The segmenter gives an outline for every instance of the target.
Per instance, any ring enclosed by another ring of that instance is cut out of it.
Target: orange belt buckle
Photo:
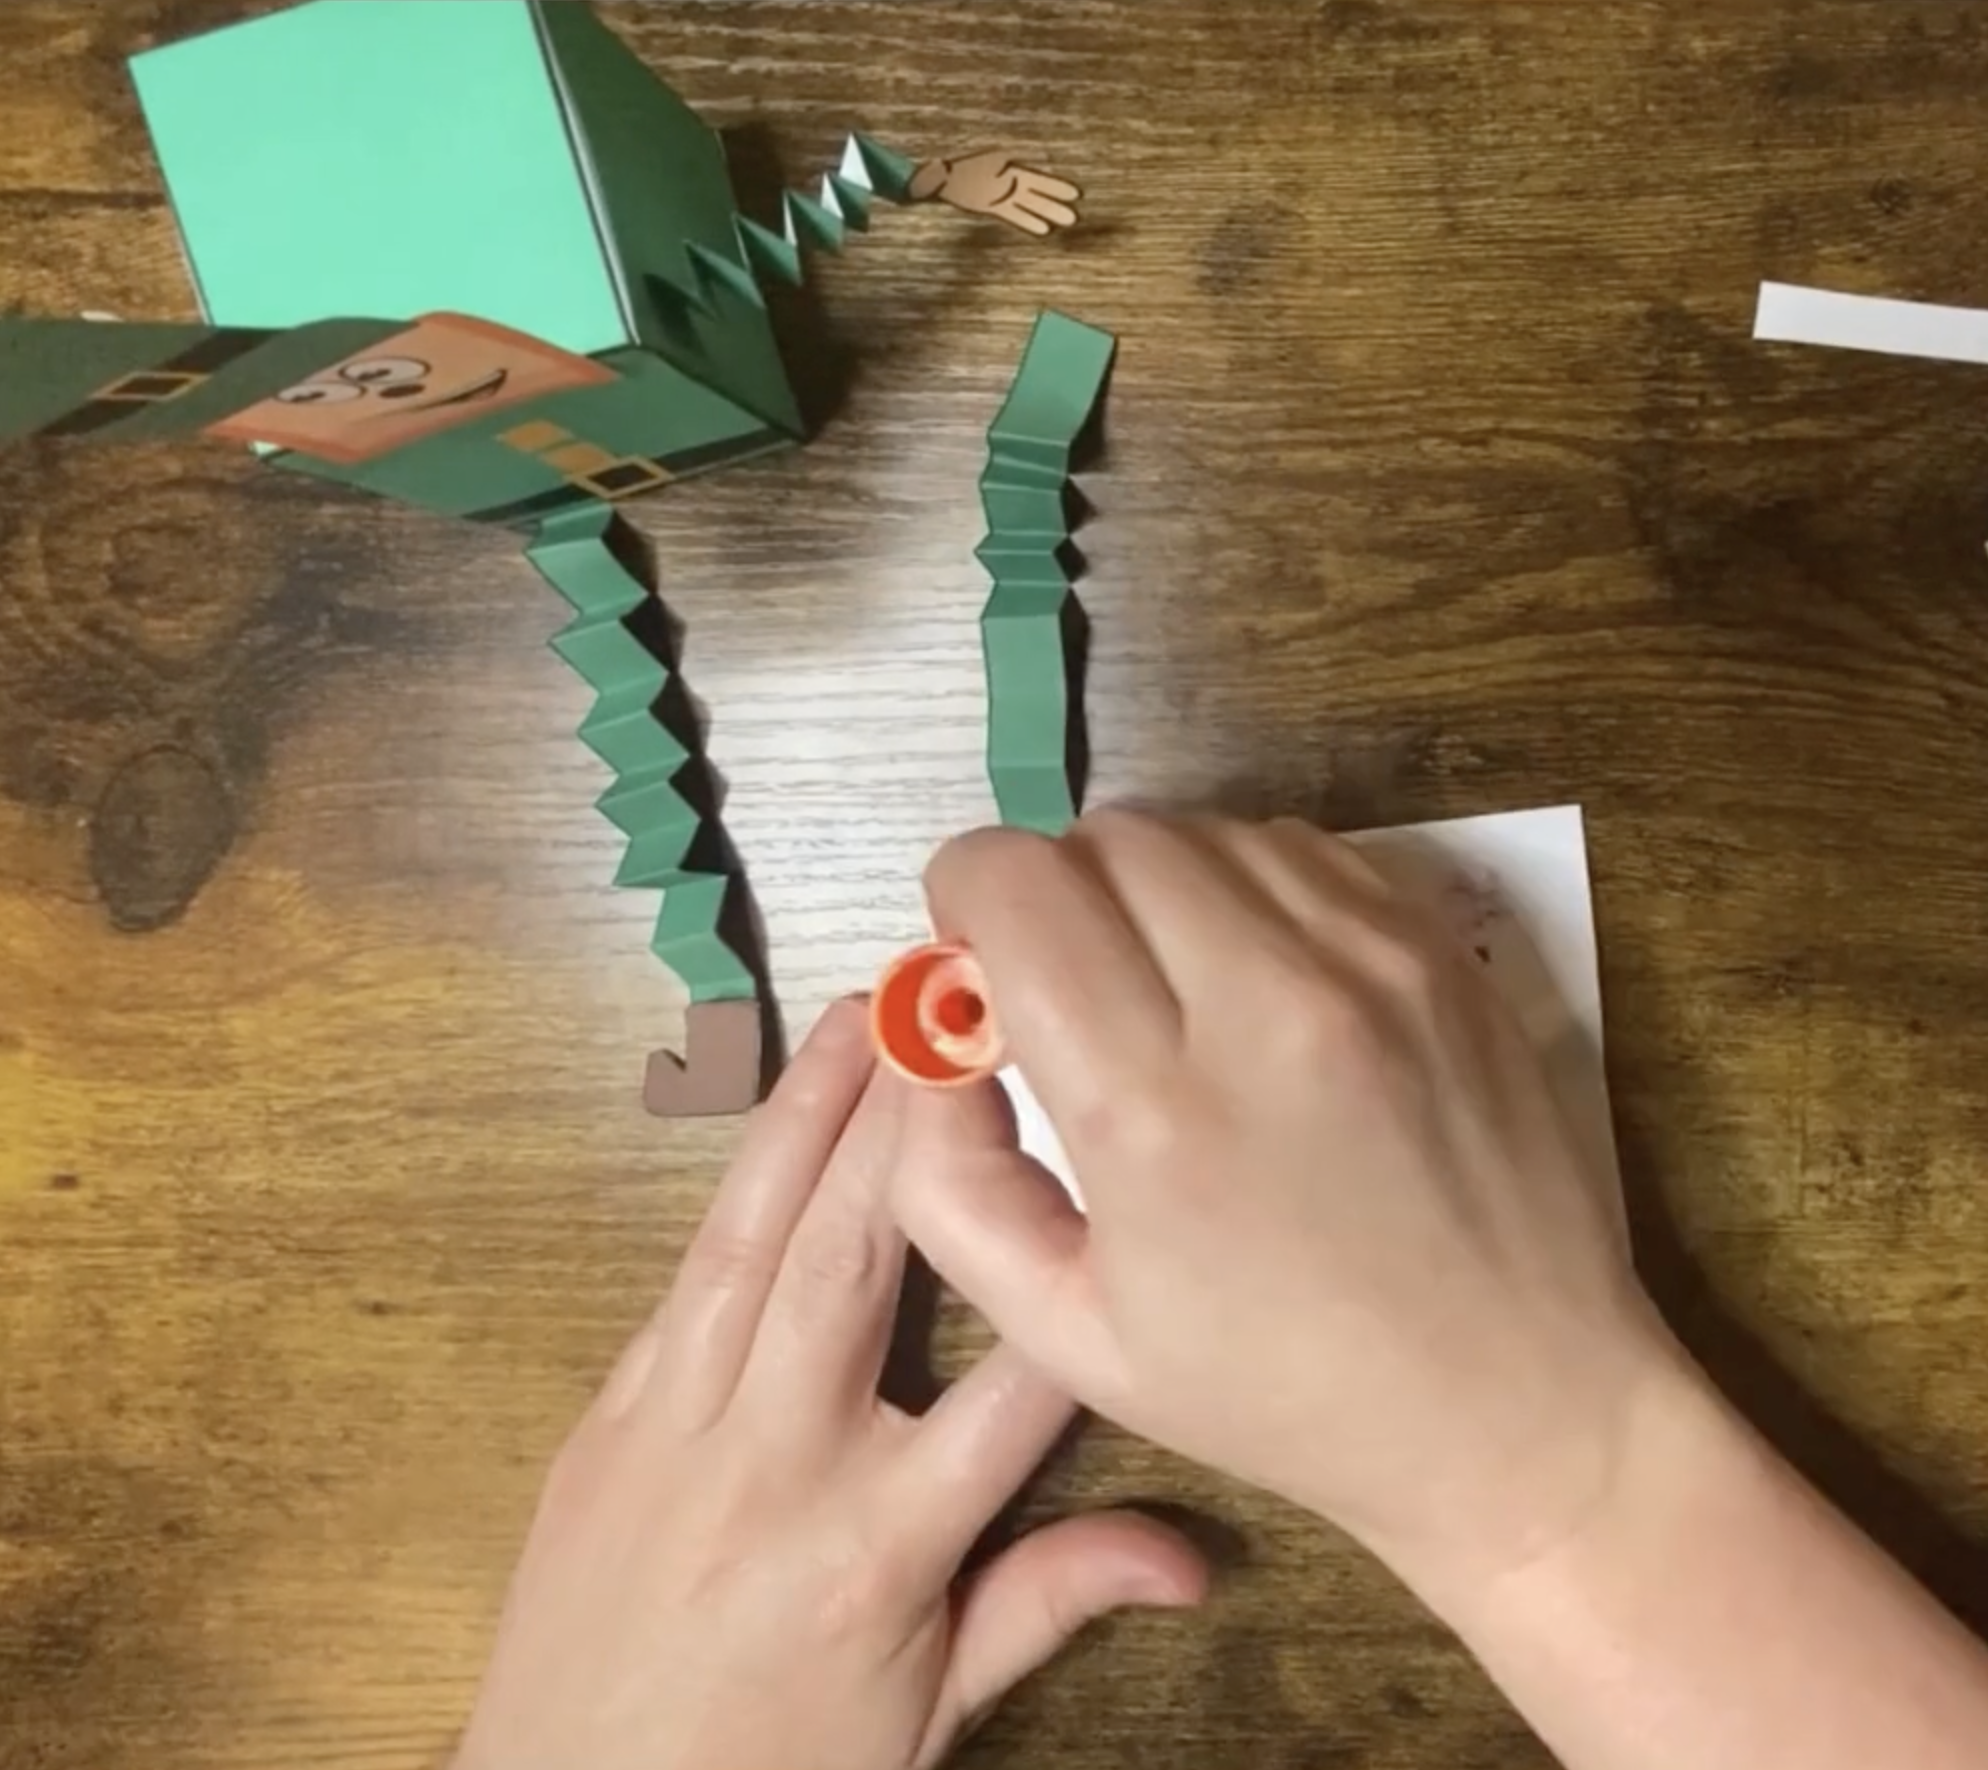
[[[923,945],[901,955],[888,966],[871,999],[871,1031],[877,1054],[894,1072],[914,1083],[931,1087],[958,1087],[996,1074],[1005,1060],[1005,1043],[988,999],[984,972],[968,948],[955,942]]]

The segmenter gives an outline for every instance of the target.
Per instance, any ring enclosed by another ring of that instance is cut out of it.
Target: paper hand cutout
[[[937,198],[966,213],[998,219],[1039,238],[1073,225],[1077,219],[1076,203],[1082,198],[1079,187],[1061,178],[1018,164],[1006,150],[990,149],[952,160],[934,160],[919,168],[909,191],[913,201]]]

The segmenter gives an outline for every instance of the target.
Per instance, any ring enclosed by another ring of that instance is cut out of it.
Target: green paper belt
[[[987,770],[1003,824],[1058,834],[1078,815],[1072,774],[1073,708],[1066,626],[1072,596],[1066,492],[1072,450],[1099,397],[1116,347],[1112,335],[1051,310],[1038,318],[1005,403],[989,431],[989,461],[979,484],[989,532],[977,551],[994,582],[981,619],[988,700]]]

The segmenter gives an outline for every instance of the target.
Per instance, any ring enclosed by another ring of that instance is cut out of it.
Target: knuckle
[[[708,1225],[695,1244],[691,1260],[686,1261],[686,1274],[694,1274],[697,1283],[722,1292],[743,1289],[764,1281],[771,1275],[773,1261],[767,1249],[753,1238]]]
[[[784,1076],[778,1094],[759,1110],[763,1113],[776,1110],[787,1117],[810,1119],[825,1115],[840,1107],[849,1095],[849,1084],[843,1080],[843,1068],[848,1056],[836,1058],[818,1048],[796,1059]]]
[[[795,1278],[810,1290],[832,1294],[869,1289],[883,1266],[883,1252],[876,1236],[863,1227],[848,1222],[824,1226],[820,1232],[798,1239],[789,1256]]]
[[[1412,926],[1385,930],[1374,938],[1366,963],[1384,993],[1422,1016],[1439,1008],[1451,969],[1437,943]]]
[[[1385,872],[1359,848],[1340,838],[1322,834],[1328,852],[1336,856],[1346,873],[1382,897],[1396,896],[1396,887]]]
[[[1298,816],[1286,815],[1273,819],[1267,827],[1273,842],[1296,862],[1309,868],[1328,884],[1354,882],[1382,895],[1390,892],[1386,878],[1353,841]]]
[[[1075,827],[1078,834],[1087,841],[1101,848],[1112,848],[1150,834],[1161,827],[1161,820],[1150,814],[1125,805],[1107,805],[1085,812]]]
[[[1055,840],[1035,832],[999,827],[972,830],[943,843],[927,864],[923,878],[929,896],[942,901],[961,891],[986,889],[990,881],[1004,880],[1012,874],[1049,864],[1058,849]]]
[[[1201,812],[1180,820],[1173,827],[1197,849],[1204,861],[1236,868],[1247,874],[1251,869],[1252,856],[1259,838],[1257,826],[1219,813]]]
[[[878,1544],[844,1540],[829,1546],[823,1554],[813,1606],[820,1634],[828,1643],[859,1638],[873,1630],[879,1618],[889,1616],[898,1606],[903,1583],[895,1558]]]
[[[1378,1018],[1367,1003],[1337,979],[1315,974],[1298,982],[1272,1013],[1283,1051],[1307,1070],[1324,1068],[1370,1074],[1384,1061],[1384,1034]]]
[[[1114,1159],[1136,1163],[1156,1161],[1170,1152],[1179,1141],[1179,1106],[1171,1091],[1127,1091],[1105,1092],[1073,1107],[1069,1115],[1069,1140],[1075,1147],[1108,1151]]]
[[[1391,894],[1391,887],[1386,874],[1360,846],[1341,835],[1313,826],[1306,826],[1309,843],[1313,852],[1336,866],[1341,873],[1384,894]]]
[[[1294,816],[1283,815],[1271,819],[1263,828],[1263,837],[1268,847],[1289,858],[1293,864],[1315,870],[1323,864],[1323,832]]]

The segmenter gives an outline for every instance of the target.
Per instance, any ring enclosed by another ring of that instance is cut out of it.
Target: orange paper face
[[[364,352],[215,425],[205,434],[232,441],[266,443],[344,465],[367,461],[484,414],[568,390],[615,381],[613,370],[486,321],[453,314],[434,314]]]

